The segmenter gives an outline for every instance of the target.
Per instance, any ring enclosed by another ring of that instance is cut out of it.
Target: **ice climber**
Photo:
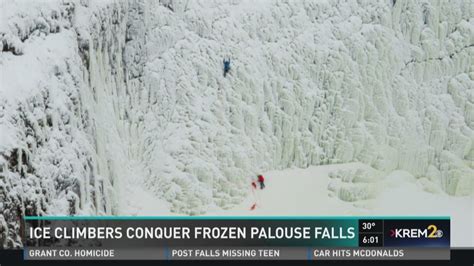
[[[260,185],[260,189],[264,189],[265,188],[264,179],[263,175],[259,174],[261,175],[258,175],[258,181]]]
[[[226,75],[230,70],[230,59],[225,59],[223,60],[224,68],[224,77],[226,77]]]

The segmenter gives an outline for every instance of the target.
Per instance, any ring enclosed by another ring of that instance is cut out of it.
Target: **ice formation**
[[[143,194],[147,200],[159,199],[174,213],[201,214],[212,208],[231,208],[246,196],[249,177],[263,171],[315,165],[360,162],[375,169],[379,178],[396,171],[405,171],[417,178],[427,191],[445,193],[452,196],[472,196],[474,175],[474,4],[471,0],[445,1],[410,0],[374,1],[307,1],[261,0],[195,1],[151,0],[63,1],[1,0],[0,40],[2,47],[0,58],[0,242],[5,247],[19,246],[20,217],[24,215],[127,214],[133,211],[134,196]],[[343,180],[350,173],[334,173],[333,189],[349,201],[355,197],[371,197],[371,192],[345,186]],[[232,69],[225,79],[222,74],[222,59],[228,56],[232,59]],[[352,178],[364,178],[365,173],[354,173]]]

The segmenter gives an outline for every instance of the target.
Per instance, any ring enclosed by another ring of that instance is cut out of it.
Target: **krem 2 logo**
[[[443,235],[443,231],[437,228],[437,226],[433,224],[432,224],[427,227],[428,228],[423,229],[419,229],[415,228],[411,229],[404,228],[392,229],[390,231],[390,237],[399,238],[441,238]]]

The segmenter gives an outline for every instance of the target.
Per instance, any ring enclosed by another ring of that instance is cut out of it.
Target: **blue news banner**
[[[25,217],[24,234],[24,260],[31,260],[355,260],[450,260],[450,217],[444,217]]]

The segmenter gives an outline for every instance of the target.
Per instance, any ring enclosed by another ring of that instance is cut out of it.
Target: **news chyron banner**
[[[450,217],[213,217],[25,217],[24,236],[24,260],[31,260],[346,260],[450,260]]]

